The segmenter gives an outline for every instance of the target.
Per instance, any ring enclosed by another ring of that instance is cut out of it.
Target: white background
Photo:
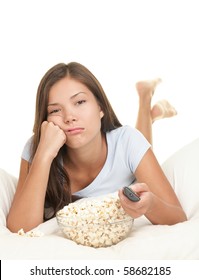
[[[0,0],[0,124],[0,167],[17,176],[19,168],[21,152],[27,139],[31,136],[34,118],[35,99],[37,88],[41,78],[50,67],[60,62],[78,61],[91,70],[101,83],[116,113],[123,124],[135,125],[138,104],[138,100],[134,85],[137,80],[161,77],[163,82],[158,88],[154,98],[154,102],[160,99],[168,99],[176,108],[178,112],[178,117],[161,121],[154,124],[154,150],[160,162],[163,161],[175,151],[199,136],[198,124],[199,114],[197,98],[199,94],[198,70],[199,66],[199,30],[198,1],[188,0],[89,0],[10,0],[4,1]]]

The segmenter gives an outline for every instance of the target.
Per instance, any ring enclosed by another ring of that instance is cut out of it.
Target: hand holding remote
[[[140,197],[129,187],[124,187],[123,190],[123,194],[130,200],[134,202],[136,202],[140,200]]]

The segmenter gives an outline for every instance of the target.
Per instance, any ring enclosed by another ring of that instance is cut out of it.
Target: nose
[[[69,124],[74,122],[78,119],[71,114],[69,115],[67,114],[64,118],[64,123]]]

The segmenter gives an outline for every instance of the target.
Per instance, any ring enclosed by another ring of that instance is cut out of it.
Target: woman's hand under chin
[[[38,151],[42,152],[44,156],[46,156],[52,159],[53,160],[57,155],[61,147],[65,144],[66,140],[66,135],[62,129],[60,129],[60,127],[56,125],[52,122],[45,121],[42,123],[41,130],[41,136],[38,148]]]

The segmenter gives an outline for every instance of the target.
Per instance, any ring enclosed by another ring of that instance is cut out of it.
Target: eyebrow
[[[74,99],[75,98],[80,94],[85,94],[87,93],[81,91],[71,96],[70,99]],[[52,103],[48,104],[48,108],[49,106],[53,106],[62,105],[60,103],[54,102],[56,103]]]

